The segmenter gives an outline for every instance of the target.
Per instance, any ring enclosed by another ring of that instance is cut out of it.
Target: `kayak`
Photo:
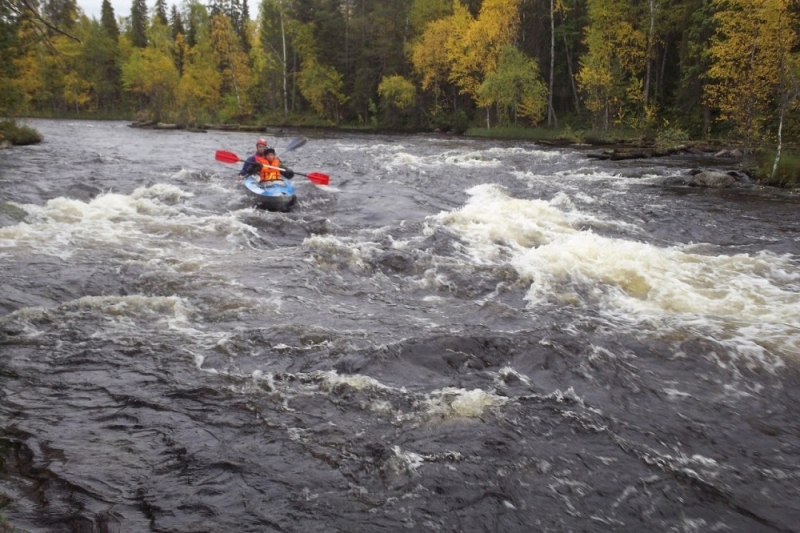
[[[248,176],[243,179],[243,183],[251,197],[258,199],[259,205],[270,211],[287,211],[296,203],[295,188],[294,184],[290,180],[282,179],[259,183],[256,180],[253,176]]]

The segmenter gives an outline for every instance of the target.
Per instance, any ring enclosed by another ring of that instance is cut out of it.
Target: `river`
[[[263,133],[291,169],[330,175],[327,188],[296,175],[298,203],[288,214],[256,210],[235,177],[238,167],[214,161],[216,149],[249,156],[258,135],[229,132],[198,133],[133,129],[123,122],[26,120],[45,136],[41,144],[0,151],[0,511],[10,525],[30,532],[572,532],[743,532],[800,531],[800,197],[789,192],[756,188],[715,190],[684,187],[669,180],[698,165],[723,169],[730,161],[665,158],[618,162],[592,160],[583,148],[548,148],[529,142],[481,140],[431,135],[398,136],[270,129]],[[309,141],[294,152],[282,152],[298,134]]]

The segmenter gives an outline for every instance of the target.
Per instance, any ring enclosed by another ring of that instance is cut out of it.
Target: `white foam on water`
[[[392,449],[398,459],[401,460],[407,470],[412,473],[416,471],[424,463],[424,459],[422,455],[412,452],[402,450],[399,446],[395,445]]]
[[[631,326],[632,333],[642,321],[654,321],[663,329],[700,328],[744,359],[769,369],[781,364],[772,354],[777,353],[785,357],[798,357],[800,346],[800,274],[792,257],[764,252],[755,254],[715,255],[695,253],[696,246],[660,247],[637,241],[606,237],[580,228],[588,220],[594,220],[558,196],[551,201],[510,198],[499,186],[483,185],[468,190],[471,198],[463,208],[429,217],[431,225],[439,224],[457,232],[466,242],[465,257],[475,264],[511,265],[530,287],[526,297],[531,307],[548,304],[597,305],[608,317]]]
[[[624,175],[594,168],[588,167],[586,168],[571,168],[568,170],[557,171],[546,174],[537,173],[532,170],[516,171],[512,171],[511,174],[521,181],[544,182],[552,182],[562,185],[566,183],[575,182],[583,184],[590,182],[608,182],[615,185],[626,186],[636,182]],[[560,154],[562,158],[564,154]]]
[[[25,221],[16,225],[0,228],[0,249],[7,249],[16,253],[37,254],[57,257],[65,260],[84,250],[117,250],[122,254],[131,251],[136,253],[149,252],[158,257],[182,258],[190,254],[183,253],[193,247],[185,236],[232,236],[252,233],[254,229],[238,220],[235,213],[220,215],[184,212],[182,201],[192,195],[173,185],[157,184],[150,187],[138,188],[128,196],[111,192],[101,194],[88,202],[61,197],[50,200],[44,205],[17,205],[28,213]],[[188,261],[198,261],[198,256],[209,251],[194,246],[195,255]]]
[[[528,156],[537,160],[560,160],[566,158],[566,153],[558,150],[546,150],[516,146],[510,147],[502,147],[496,146],[485,149],[484,151],[497,156],[518,155]]]
[[[469,390],[458,388],[446,387],[448,388],[430,392],[425,402],[428,415],[446,418],[476,418],[481,416],[487,408],[502,405],[508,402],[508,398],[504,397],[478,389]]]
[[[123,296],[86,296],[64,303],[52,308],[32,307],[20,309],[0,318],[0,323],[13,323],[23,325],[28,336],[35,336],[39,334],[35,323],[52,317],[62,323],[72,315],[87,313],[103,317],[91,337],[97,339],[116,340],[125,337],[140,337],[143,322],[163,328],[164,331],[173,330],[181,331],[192,337],[202,333],[190,326],[190,321],[194,311],[186,299],[175,296],[148,296],[136,294]]]
[[[303,240],[303,247],[309,250],[320,264],[329,263],[346,263],[350,269],[366,269],[371,258],[381,252],[381,247],[376,243],[365,241],[357,241],[349,239],[344,239],[330,235],[316,235]]]
[[[387,386],[375,379],[366,375],[356,374],[341,375],[334,371],[325,371],[323,372],[317,372],[316,376],[321,379],[322,390],[331,390],[340,385],[345,385],[354,390],[397,390]]]

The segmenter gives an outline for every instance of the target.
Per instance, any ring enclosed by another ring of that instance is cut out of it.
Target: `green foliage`
[[[595,126],[603,133],[612,126],[631,122],[631,116],[640,116],[644,113],[641,105],[643,101],[642,81],[646,64],[646,36],[639,25],[637,16],[630,3],[619,0],[588,0],[590,25],[586,32],[585,43],[588,49],[581,59],[578,81],[584,96],[585,105],[595,116]]]
[[[300,91],[319,115],[331,121],[335,124],[339,124],[340,116],[340,107],[348,99],[342,92],[343,83],[342,75],[332,68],[314,62],[305,65],[299,76],[299,83]]]
[[[412,0],[409,16],[409,20],[413,31],[418,34],[421,34],[430,22],[445,18],[453,13],[453,4],[451,0]]]
[[[774,95],[781,91],[781,82],[787,78],[791,63],[787,59],[798,42],[797,28],[798,18],[791,8],[789,0],[714,0],[714,4],[718,9],[714,16],[717,27],[710,48],[711,65],[708,74],[712,82],[707,87],[707,101],[721,111],[721,119],[732,124],[745,141],[745,155],[747,155],[750,140],[759,141],[764,137],[766,120],[773,110]]]
[[[130,18],[130,39],[134,47],[143,48],[147,47],[147,37],[146,33],[148,25],[147,6],[145,0],[132,0],[132,4]]]
[[[4,140],[9,142],[13,145],[28,145],[38,143],[42,141],[42,137],[40,133],[34,129],[24,125],[20,126],[13,120],[0,121],[0,143]]]
[[[775,151],[767,151],[760,152],[756,158],[755,177],[762,184],[778,187],[787,188],[795,188],[800,186],[800,152],[796,151],[786,151],[782,153],[774,178],[772,176],[775,155]]]
[[[381,104],[387,115],[388,121],[391,125],[395,125],[398,115],[412,108],[415,102],[416,90],[413,84],[405,78],[396,74],[395,76],[384,77],[378,87],[378,94],[381,99]]]
[[[690,139],[689,133],[677,126],[667,126],[657,132],[656,139],[657,142],[662,145],[672,145],[684,143]]]
[[[108,36],[116,42],[119,38],[120,32],[115,16],[113,8],[108,0],[103,0],[101,7],[101,24]]]
[[[430,128],[435,130],[444,131],[460,134],[472,132],[470,128],[470,121],[468,115],[462,110],[458,110],[453,113],[445,113],[441,112],[433,115],[431,118]]]
[[[507,122],[510,117],[516,125],[517,116],[527,117],[534,126],[544,115],[547,104],[547,89],[540,77],[537,64],[512,45],[506,45],[501,52],[497,70],[487,75],[478,92],[478,102],[481,107],[497,106],[500,111],[501,123]]]
[[[23,97],[15,87],[15,79],[18,74],[14,60],[20,56],[19,43],[19,24],[18,19],[7,4],[0,2],[0,56],[2,60],[0,64],[0,115],[5,115],[10,109],[17,108]]]
[[[123,65],[122,78],[126,90],[143,97],[148,104],[147,108],[155,121],[164,118],[173,118],[175,98],[180,81],[177,70],[168,52],[149,47],[143,50],[136,49],[130,56],[128,61]]]

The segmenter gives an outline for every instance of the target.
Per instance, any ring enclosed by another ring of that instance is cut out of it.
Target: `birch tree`
[[[729,122],[743,139],[746,160],[753,143],[763,138],[764,125],[775,107],[776,94],[781,94],[782,79],[787,81],[792,62],[788,60],[798,41],[797,30],[797,17],[791,9],[791,0],[713,0],[717,9],[714,18],[717,23],[717,30],[710,47],[711,65],[709,72],[711,82],[707,87],[707,100],[720,111],[722,120]]]

